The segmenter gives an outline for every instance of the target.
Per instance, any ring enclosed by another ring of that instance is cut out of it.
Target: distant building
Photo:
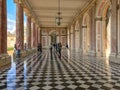
[[[12,33],[8,31],[7,34],[7,47],[14,47],[15,41],[16,41],[16,37],[15,33],[17,33],[15,31]],[[26,43],[26,28],[24,28],[24,43]]]
[[[14,47],[15,42],[16,38],[15,33],[10,33],[8,30],[7,35],[7,47]]]

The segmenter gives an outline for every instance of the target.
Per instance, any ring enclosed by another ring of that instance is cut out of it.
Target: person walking
[[[58,46],[59,58],[61,58],[61,54],[62,44],[60,43],[59,42]]]
[[[52,50],[53,48],[51,44],[50,47],[50,54],[52,60]]]
[[[42,52],[42,46],[39,42],[37,48],[38,52]]]
[[[68,44],[66,42],[66,47],[68,50]]]

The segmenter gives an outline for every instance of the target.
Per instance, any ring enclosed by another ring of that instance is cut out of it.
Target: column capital
[[[17,4],[22,4],[23,2],[23,0],[15,0],[13,1]]]
[[[96,16],[95,21],[102,21],[103,18],[101,17],[97,17]]]
[[[75,32],[79,32],[78,28],[76,31],[75,29]]]
[[[82,26],[82,28],[87,28],[87,25],[83,25],[85,26]]]

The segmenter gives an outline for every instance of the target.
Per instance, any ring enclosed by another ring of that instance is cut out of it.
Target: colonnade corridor
[[[44,51],[40,54],[41,53],[35,53],[27,57],[20,60],[12,60],[12,63],[10,68],[6,68],[1,71],[0,72],[0,90],[119,90],[120,88],[120,67],[119,65],[112,62],[109,62],[109,60],[101,59],[96,57],[86,56],[85,57],[79,53],[77,53],[73,51],[72,52],[66,49],[62,49],[62,52],[61,59],[56,52],[56,51],[53,50],[51,55],[49,48],[48,50],[42,50]]]

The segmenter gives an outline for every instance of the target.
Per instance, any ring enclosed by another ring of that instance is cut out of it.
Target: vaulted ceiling
[[[25,1],[23,0],[26,5],[26,7],[28,7],[30,11],[39,23],[40,26],[45,27],[54,27],[56,26],[55,19],[57,15],[58,9],[58,0],[25,0]],[[60,0],[60,7],[62,19],[62,23],[61,23],[60,27],[67,27],[73,20],[81,11],[81,10],[89,4],[92,0]]]

